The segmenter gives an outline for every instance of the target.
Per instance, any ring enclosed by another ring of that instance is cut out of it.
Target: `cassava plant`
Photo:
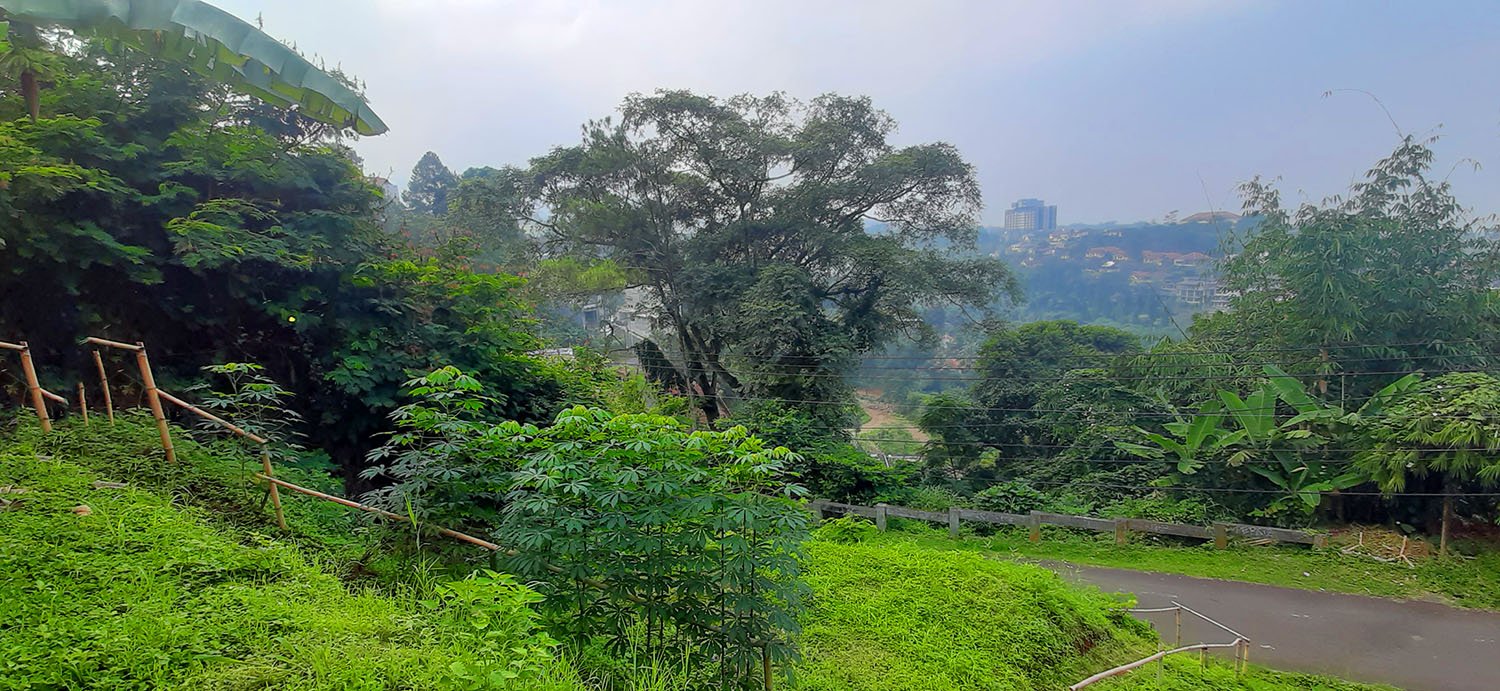
[[[229,420],[246,431],[268,440],[267,449],[276,460],[293,460],[303,451],[301,426],[304,420],[291,405],[293,394],[265,373],[264,367],[255,363],[230,362],[202,367],[202,371],[218,379],[223,384],[203,383],[189,388],[198,398],[199,406]],[[199,428],[212,433],[223,433],[222,427],[208,420],[202,420]]]
[[[601,635],[623,644],[643,638],[632,631],[644,626],[644,641],[654,649],[685,644],[718,664],[723,684],[745,683],[757,677],[763,652],[776,661],[789,659],[805,588],[800,579],[799,546],[806,536],[811,516],[793,501],[804,491],[788,481],[787,466],[798,457],[784,447],[769,448],[741,426],[722,431],[692,431],[674,417],[614,414],[575,406],[561,414],[550,428],[506,422],[494,430],[517,460],[497,540],[519,551],[508,563],[516,573],[545,582],[550,604],[583,635]]]
[[[369,466],[360,474],[366,479],[388,483],[364,495],[364,500],[371,505],[409,517],[414,524],[428,522],[454,528],[487,529],[497,523],[500,503],[506,489],[509,466],[492,443],[491,427],[482,417],[488,400],[479,381],[450,365],[407,382],[408,394],[417,400],[399,408],[391,415],[395,428],[383,445],[368,454]]]

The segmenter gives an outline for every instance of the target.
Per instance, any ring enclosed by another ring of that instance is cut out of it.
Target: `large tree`
[[[858,356],[901,335],[930,336],[919,309],[925,304],[948,303],[979,308],[993,303],[996,294],[1017,295],[1017,282],[1001,262],[972,254],[980,196],[973,169],[950,144],[937,143],[898,147],[889,142],[896,123],[864,98],[825,95],[803,104],[779,95],[720,99],[679,91],[627,97],[619,118],[588,122],[581,145],[558,149],[532,162],[531,179],[547,217],[536,219],[556,251],[617,261],[648,291],[652,312],[671,340],[664,344],[711,419],[724,414],[739,397],[775,397],[797,402],[848,401],[841,375]],[[838,414],[838,406],[805,403],[815,413]]]
[[[1407,138],[1344,197],[1286,210],[1275,188],[1258,179],[1244,185],[1245,210],[1262,221],[1223,266],[1226,286],[1235,292],[1233,318],[1206,322],[1199,336],[1236,350],[1267,350],[1270,359],[1287,363],[1293,372],[1311,376],[1320,395],[1364,397],[1407,371],[1479,370],[1490,362],[1483,341],[1489,338],[1499,307],[1492,287],[1500,277],[1495,244],[1485,220],[1473,216],[1453,197],[1448,183],[1431,175],[1432,152],[1427,143]]]
[[[410,211],[435,216],[442,216],[448,212],[450,194],[458,187],[459,177],[445,166],[436,152],[428,151],[419,160],[413,168],[403,200]]]

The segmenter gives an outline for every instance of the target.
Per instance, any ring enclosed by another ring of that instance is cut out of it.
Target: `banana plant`
[[[1175,462],[1178,473],[1192,475],[1204,466],[1206,459],[1225,449],[1233,447],[1240,443],[1247,434],[1244,430],[1232,431],[1223,429],[1220,424],[1223,417],[1220,404],[1214,400],[1203,404],[1198,413],[1188,420],[1179,420],[1166,423],[1162,426],[1171,436],[1152,432],[1139,427],[1134,430],[1153,445],[1117,441],[1116,446],[1126,452],[1141,457]]]
[[[285,109],[292,109],[309,118],[368,135],[379,135],[388,129],[356,91],[334,75],[319,69],[296,51],[220,8],[199,0],[0,0],[10,37],[17,39],[0,48],[0,70],[19,80],[33,119],[38,116],[38,77],[44,77],[48,67],[38,27],[63,27],[82,37],[99,39],[107,48],[139,51],[172,61],[238,91]]]
[[[1317,508],[1324,493],[1340,491],[1367,481],[1369,474],[1358,468],[1344,470],[1342,459],[1329,459],[1330,449],[1352,446],[1360,419],[1378,414],[1383,407],[1418,384],[1421,375],[1410,374],[1383,388],[1354,412],[1321,402],[1307,393],[1301,382],[1275,366],[1265,367],[1266,383],[1243,398],[1233,391],[1222,390],[1191,419],[1163,425],[1171,436],[1136,429],[1150,445],[1117,441],[1118,448],[1141,457],[1176,460],[1178,472],[1192,475],[1210,458],[1224,458],[1227,466],[1241,467],[1264,478],[1285,493],[1267,509],[1274,513],[1294,502],[1300,502],[1308,511]],[[1278,406],[1284,405],[1295,413],[1283,421],[1277,421]],[[1222,427],[1224,419],[1232,420],[1234,429]]]

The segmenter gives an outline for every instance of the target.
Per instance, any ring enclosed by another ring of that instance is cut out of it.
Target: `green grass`
[[[1254,666],[1245,674],[1236,674],[1232,666],[1224,662],[1210,661],[1206,667],[1201,666],[1196,654],[1186,654],[1168,658],[1161,670],[1155,662],[1122,676],[1106,680],[1087,687],[1091,691],[1392,691],[1393,687],[1355,683],[1322,676],[1274,671]]]
[[[812,611],[802,637],[804,660],[796,667],[797,688],[812,691],[897,691],[1061,689],[1105,669],[1146,656],[1157,650],[1158,640],[1149,625],[1122,612],[1131,603],[1093,588],[1069,584],[1047,569],[1028,564],[1000,561],[976,552],[932,548],[897,534],[878,535],[842,520],[824,528],[808,546],[807,580],[812,589]],[[1267,691],[1277,690],[1374,691],[1383,688],[1310,675],[1277,672],[1256,667],[1242,677],[1220,662],[1201,670],[1196,656],[1170,659],[1160,679],[1155,665],[1093,687],[1101,689]]]
[[[394,689],[457,688],[449,667],[455,663],[482,664],[473,654],[472,635],[442,613],[422,606],[416,597],[397,597],[367,589],[349,590],[339,579],[318,569],[297,547],[252,533],[232,533],[210,523],[198,509],[173,504],[167,497],[135,488],[95,488],[94,480],[120,480],[116,474],[105,477],[77,465],[53,443],[46,454],[39,454],[25,442],[10,442],[0,450],[0,485],[13,503],[0,513],[0,689]],[[523,688],[581,688],[563,664],[559,663]],[[84,516],[73,510],[82,504],[90,508]]]
[[[1458,557],[1420,562],[1415,568],[1327,550],[1315,550],[1299,546],[1234,546],[1220,551],[1210,544],[1171,543],[1138,536],[1129,545],[1115,545],[1112,534],[1082,534],[1064,529],[1045,529],[1042,542],[1032,545],[1026,528],[1003,529],[990,536],[967,536],[955,542],[948,538],[945,531],[907,524],[902,529],[917,543],[937,549],[987,552],[1024,560],[1056,560],[1072,563],[1243,581],[1304,589],[1357,594],[1391,598],[1435,601],[1467,608],[1500,609],[1500,552],[1487,552],[1474,557]]]
[[[1150,649],[1150,629],[1122,614],[1122,603],[1097,591],[1072,586],[1040,567],[1000,562],[977,555],[937,551],[913,545],[881,541],[850,544],[815,541],[808,544],[809,561],[806,577],[813,593],[812,611],[802,637],[804,661],[796,669],[801,688],[812,691],[983,690],[1057,689],[1086,676],[1091,666],[1106,667],[1105,660],[1130,657],[1131,652]]]

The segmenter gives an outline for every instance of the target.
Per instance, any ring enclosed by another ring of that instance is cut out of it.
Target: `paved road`
[[[1462,610],[1431,603],[1394,601],[1360,596],[1309,591],[1164,574],[1061,564],[1046,564],[1069,579],[1093,584],[1109,592],[1133,592],[1143,608],[1169,606],[1173,600],[1215,619],[1253,640],[1250,661],[1279,669],[1322,673],[1353,680],[1395,685],[1413,691],[1500,691],[1500,614]],[[1184,615],[1183,642],[1227,642],[1234,637]],[[1172,613],[1148,615],[1169,644],[1174,633]]]

